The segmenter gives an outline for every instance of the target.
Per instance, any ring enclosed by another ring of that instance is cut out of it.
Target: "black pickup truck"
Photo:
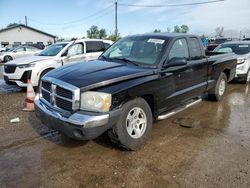
[[[222,99],[226,89],[227,83],[233,79],[236,68],[236,58],[231,54],[216,55],[211,57],[206,56],[200,38],[194,35],[180,34],[163,34],[147,34],[130,36],[123,38],[114,44],[101,55],[98,60],[86,62],[81,62],[56,69],[43,76],[41,85],[40,92],[36,97],[35,102],[36,113],[43,123],[49,127],[61,131],[72,138],[82,140],[93,139],[108,131],[112,140],[129,150],[135,150],[139,148],[144,144],[148,137],[152,128],[152,121],[166,118],[200,101],[203,94],[208,93],[208,96],[217,101]]]

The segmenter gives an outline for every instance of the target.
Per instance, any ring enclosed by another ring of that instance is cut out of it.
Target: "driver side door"
[[[63,63],[70,63],[84,60],[85,58],[84,50],[84,46],[83,43],[78,43],[74,44],[68,48],[67,52],[65,53],[65,57],[63,59]]]
[[[24,57],[25,55],[25,48],[24,47],[20,47],[16,49],[13,55],[15,58]]]
[[[193,85],[193,72],[192,67],[190,67],[188,63],[189,55],[188,45],[187,38],[180,38],[178,39],[177,39],[173,42],[169,52],[168,58],[166,61],[166,65],[164,66],[168,67],[163,71],[168,74],[168,73],[172,75],[172,81],[174,86],[173,91],[175,91],[171,94],[165,97],[164,104],[163,103],[165,110],[167,110],[176,106],[176,104],[179,104],[190,98],[191,94],[191,89]],[[171,63],[171,65],[170,66],[170,62],[177,59],[182,59],[186,60],[186,64],[179,64],[178,60],[173,62],[176,62],[176,65]],[[166,83],[166,87],[168,87],[168,83]]]

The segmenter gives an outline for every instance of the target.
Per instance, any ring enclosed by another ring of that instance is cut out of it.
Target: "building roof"
[[[23,27],[34,31],[40,33],[51,37],[56,38],[56,36],[42,31],[29,26],[27,26],[23,24],[19,24],[15,25],[8,27],[5,28],[0,30],[0,33],[6,31],[7,31],[11,29],[19,27]]]

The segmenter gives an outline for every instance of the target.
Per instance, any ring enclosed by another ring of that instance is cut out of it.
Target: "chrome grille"
[[[59,110],[67,111],[70,112],[75,110],[80,107],[79,106],[79,89],[74,86],[71,86],[70,84],[54,79],[50,79],[52,80],[42,80],[41,87],[41,97],[46,103]],[[65,85],[67,86],[69,87],[65,87]]]
[[[42,88],[47,89],[45,90],[50,91],[51,89],[51,83],[47,82],[42,82]]]
[[[57,87],[56,90],[57,95],[61,96],[66,98],[73,99],[73,96],[72,91],[67,90],[61,87]]]
[[[65,110],[70,111],[72,110],[72,102],[70,101],[65,100],[58,97],[55,98],[57,107],[61,108]]]

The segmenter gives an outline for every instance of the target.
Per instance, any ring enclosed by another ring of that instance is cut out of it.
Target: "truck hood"
[[[46,60],[56,58],[52,56],[29,56],[27,57],[23,57],[15,59],[6,63],[6,65],[14,64],[16,65],[27,64],[36,62]]]
[[[51,77],[65,82],[73,85],[84,90],[88,90],[96,88],[131,79],[145,76],[153,74],[156,69],[148,68],[144,68],[124,63],[108,62],[107,61],[95,60],[96,61],[83,62],[67,66],[62,67],[49,72],[45,77]]]

